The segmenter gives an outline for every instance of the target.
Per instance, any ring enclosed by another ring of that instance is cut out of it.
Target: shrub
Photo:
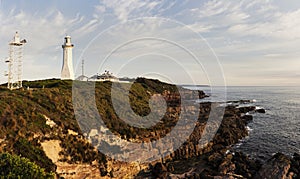
[[[17,156],[18,155],[12,155],[8,153],[4,153],[0,154],[0,177],[3,178],[26,178],[37,179],[50,178],[54,178],[54,174],[45,172],[43,168],[41,168],[37,165],[26,158]]]

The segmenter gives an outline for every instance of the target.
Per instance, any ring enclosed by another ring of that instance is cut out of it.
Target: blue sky
[[[5,59],[8,55],[8,44],[17,30],[28,42],[24,48],[23,79],[30,79],[59,78],[62,62],[62,51],[61,47],[65,34],[71,35],[74,46],[74,67],[77,76],[80,75],[80,61],[84,57],[86,75],[91,76],[107,69],[119,76],[126,76],[130,77],[145,76],[177,83],[195,83],[219,85],[300,85],[300,79],[300,2],[296,0],[283,1],[279,0],[242,0],[238,1],[226,0],[219,1],[215,0],[195,1],[189,0],[178,1],[164,0],[133,0],[71,1],[4,0],[0,2],[0,58]],[[7,66],[2,59],[0,70],[2,74],[7,70]],[[0,82],[4,83],[7,79],[1,74]]]

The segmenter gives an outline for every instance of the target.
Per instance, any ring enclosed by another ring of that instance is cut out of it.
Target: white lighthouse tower
[[[71,42],[71,37],[66,35],[64,44],[62,45],[63,51],[63,62],[61,74],[61,79],[64,80],[74,80],[73,64],[72,59],[72,49],[74,46]]]

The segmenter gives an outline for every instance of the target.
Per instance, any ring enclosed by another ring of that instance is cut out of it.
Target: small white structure
[[[113,76],[113,74],[106,70],[105,71],[103,74],[99,75],[98,74],[91,77],[91,79],[90,77],[88,81],[105,81],[118,82],[119,80],[117,77]]]
[[[71,42],[71,37],[66,35],[64,44],[62,45],[63,51],[63,62],[61,74],[61,79],[64,80],[74,80],[73,64],[72,59],[72,49],[74,46]]]
[[[82,70],[82,74],[80,76],[76,78],[76,80],[81,81],[88,81],[88,77],[84,75],[84,59],[82,59],[82,67],[81,65]]]
[[[88,81],[88,77],[83,75],[80,75],[80,76],[76,78],[76,80],[81,81]]]

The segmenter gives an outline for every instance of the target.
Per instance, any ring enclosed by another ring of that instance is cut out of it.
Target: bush
[[[15,153],[22,156],[27,158],[30,160],[35,162],[40,166],[44,168],[49,172],[54,171],[56,170],[56,166],[46,155],[40,146],[36,143],[34,144],[24,138],[20,138],[14,143],[13,148],[14,146],[14,153]]]
[[[29,159],[17,156],[18,155],[12,155],[8,153],[4,153],[0,154],[0,178],[26,178],[37,179],[50,178],[54,178],[54,174],[45,172],[43,168],[41,168],[34,163],[29,161]]]

